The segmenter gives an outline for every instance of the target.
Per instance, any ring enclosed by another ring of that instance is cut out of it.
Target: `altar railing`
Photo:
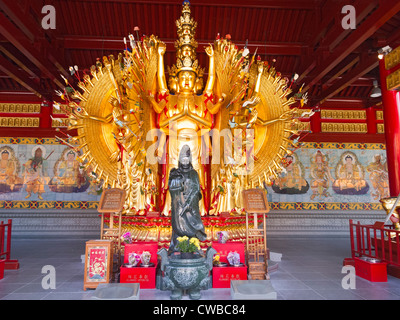
[[[386,262],[391,265],[400,267],[400,231],[394,230],[393,226],[385,226],[384,223],[377,222],[373,225],[361,225],[360,222],[354,223],[350,219],[350,237],[352,258],[357,257],[366,257],[375,258]]]
[[[172,229],[171,228],[171,218],[163,216],[126,216],[122,216],[122,234],[129,231],[131,233],[133,241],[137,241],[158,242],[159,247],[169,247]],[[213,241],[217,241],[217,232],[222,231],[227,231],[228,235],[229,241],[237,241],[246,242],[246,218],[242,215],[237,215],[233,216],[228,214],[224,214],[219,216],[206,216],[202,218],[207,238],[201,245],[207,247],[211,245]],[[110,220],[108,214],[104,214],[104,223],[109,224]],[[262,223],[262,217],[258,217],[258,223]],[[116,217],[113,224],[118,223],[118,217]]]
[[[8,223],[4,223],[4,221],[0,221],[0,260],[10,260],[11,240],[11,236],[12,220],[10,219],[9,218]]]

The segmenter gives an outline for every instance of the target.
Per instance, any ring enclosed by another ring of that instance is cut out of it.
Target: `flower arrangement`
[[[132,253],[129,253],[128,257],[129,265],[136,266],[139,262],[141,259],[140,255],[136,254],[138,253],[130,252]]]
[[[235,266],[239,266],[240,264],[240,255],[236,251],[234,252],[231,251],[227,256],[227,259],[230,265]]]
[[[142,265],[144,266],[148,266],[150,264],[151,254],[149,251],[143,251],[140,257]]]
[[[130,232],[128,232],[124,233],[121,237],[121,239],[124,243],[128,244],[131,244],[132,243],[132,239],[131,234]]]
[[[184,237],[177,237],[178,243],[176,246],[178,250],[182,252],[186,252],[193,253],[199,251],[201,248],[199,239],[193,237],[189,239],[187,236],[182,236]]]
[[[218,243],[226,243],[228,239],[228,233],[225,231],[221,231],[217,232],[217,237]]]

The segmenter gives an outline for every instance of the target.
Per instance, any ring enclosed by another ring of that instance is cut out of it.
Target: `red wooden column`
[[[387,90],[386,77],[390,74],[390,70],[386,70],[385,65],[385,60],[381,59],[379,67],[380,67],[380,71],[382,98],[384,121],[386,144],[387,162],[388,166],[390,194],[391,197],[397,197],[400,192],[400,92]]]
[[[311,116],[310,121],[310,126],[311,132],[315,134],[316,133],[320,133],[321,131],[321,112],[315,112],[313,116]]]

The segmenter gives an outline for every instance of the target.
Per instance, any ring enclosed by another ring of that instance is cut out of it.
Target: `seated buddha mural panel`
[[[347,151],[341,154],[340,159],[336,166],[335,171],[336,179],[332,186],[333,190],[338,194],[349,195],[361,195],[366,194],[369,190],[369,185],[365,179],[365,170],[363,165],[358,161],[358,156],[353,152]]]
[[[285,166],[285,170],[279,174],[277,178],[272,185],[273,191],[279,194],[305,194],[309,189],[309,184],[304,177],[305,177],[305,169],[303,164],[298,158],[297,154],[293,153],[292,155],[287,155],[284,160]]]
[[[264,186],[268,193],[268,200],[276,204],[276,208],[282,208],[282,203],[292,204],[283,208],[304,208],[305,205],[294,206],[293,204],[310,203],[307,207],[315,209],[323,207],[311,205],[315,203],[331,203],[338,204],[337,208],[347,208],[346,204],[351,203],[363,204],[359,207],[369,207],[365,204],[377,204],[372,207],[379,206],[379,200],[389,196],[388,173],[386,159],[385,144],[364,144],[350,143],[346,144],[338,143],[305,143],[303,148],[296,150],[293,155],[295,160],[291,165],[289,157],[285,158],[287,172],[277,178],[271,186]],[[286,188],[291,175],[291,186],[302,186],[305,191],[304,180],[308,183],[309,187],[304,193],[296,192],[285,192],[284,184]],[[303,172],[299,175],[294,173],[301,171],[292,169],[295,164],[302,165]]]
[[[88,188],[90,184],[89,180],[87,176],[86,172],[83,167],[77,159],[80,154],[76,151],[66,148],[62,153],[60,157],[55,164],[53,169],[54,173],[54,177],[49,181],[49,187],[52,192],[69,193],[75,193],[85,192]]]
[[[0,149],[0,193],[19,192],[23,185],[23,180],[21,176],[21,165],[19,160],[15,157],[15,153],[14,149],[8,146],[2,146]]]
[[[292,155],[285,158],[283,162],[287,171],[277,177],[271,186],[262,185],[268,192],[268,200],[278,209],[287,208],[296,210],[320,210],[322,204],[330,204],[329,208],[347,208],[347,204],[360,204],[364,207],[371,204],[373,208],[380,204],[379,200],[389,195],[388,175],[385,146],[381,144],[367,144],[360,148],[358,144],[318,143],[305,143],[302,148],[295,150]],[[97,183],[90,166],[86,170],[82,170],[79,152],[59,143],[54,138],[42,139],[39,144],[37,138],[0,138],[0,210],[7,208],[30,208],[27,203],[47,203],[49,208],[67,208],[67,204],[74,208],[86,208],[85,202],[93,203],[92,209],[96,208],[95,204],[99,201],[102,192],[101,183]],[[232,183],[239,181],[233,177]],[[235,202],[234,207],[241,205]]]
[[[79,160],[79,152],[60,144],[53,138],[44,139],[30,138],[0,138],[0,201],[13,203],[12,208],[20,209],[31,208],[23,203],[38,202],[60,203],[58,208],[63,208],[62,202],[76,202],[99,201],[102,189],[91,174],[91,166],[83,170]],[[6,206],[0,203],[0,208],[5,208]],[[34,204],[32,209],[38,208]],[[49,209],[55,205],[48,205]]]

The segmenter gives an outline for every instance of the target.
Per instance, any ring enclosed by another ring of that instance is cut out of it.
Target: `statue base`
[[[182,259],[179,254],[175,255],[174,254],[168,255],[167,251],[164,247],[158,251],[158,254],[161,258],[161,270],[164,275],[160,278],[161,282],[160,287],[161,290],[171,290],[171,295],[170,296],[171,300],[180,300],[185,292],[188,292],[190,299],[197,300],[201,298],[201,290],[207,290],[211,281],[210,276],[210,272],[212,269],[212,263],[214,254],[218,252],[214,249],[210,247],[206,251],[206,256],[200,256],[190,259]]]

